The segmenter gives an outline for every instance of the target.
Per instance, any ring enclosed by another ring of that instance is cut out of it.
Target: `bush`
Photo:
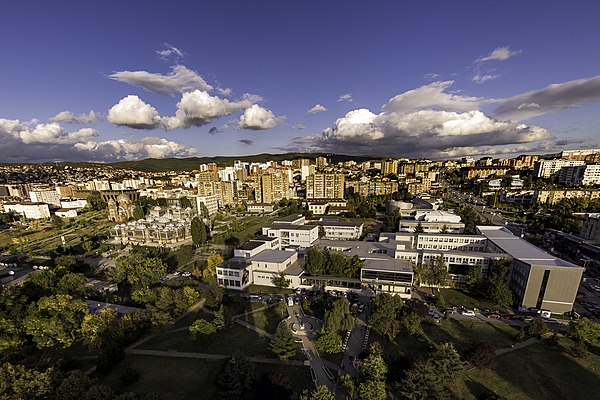
[[[466,359],[468,361],[474,366],[478,368],[494,368],[496,361],[496,357],[495,348],[491,344],[487,343],[475,343],[467,350]]]

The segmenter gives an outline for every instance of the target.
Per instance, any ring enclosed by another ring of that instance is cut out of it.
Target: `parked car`
[[[464,316],[474,317],[475,316],[475,312],[471,310],[461,310],[460,314]]]
[[[493,313],[491,314],[487,314],[486,317],[490,319],[497,319],[497,320],[501,319],[501,316],[498,314]]]

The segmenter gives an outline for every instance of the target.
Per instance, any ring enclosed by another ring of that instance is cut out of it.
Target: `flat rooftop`
[[[290,215],[288,216],[282,217],[278,217],[273,223],[277,224],[284,223],[282,224],[288,223],[292,223],[304,218],[302,215]]]
[[[245,269],[248,264],[248,259],[244,257],[232,257],[224,262],[222,265],[218,266],[220,268],[238,270]]]
[[[346,222],[342,221],[321,221],[317,224],[324,226],[330,226],[351,227],[357,227],[363,225],[363,223]]]
[[[538,265],[562,267],[582,268],[582,267],[559,258],[548,253],[519,237],[514,235],[507,229],[503,227],[493,226],[477,226],[478,231],[506,253],[514,258],[532,265]]]
[[[238,247],[238,249],[243,250],[253,250],[265,244],[261,241],[249,241]]]
[[[270,237],[266,235],[258,235],[253,239],[250,240],[252,241],[271,242],[279,239],[276,237]]]
[[[276,223],[273,225],[269,226],[269,229],[278,230],[310,230],[314,229],[317,225],[299,225],[284,223]]]
[[[331,248],[335,250],[342,251],[344,255],[348,257],[357,256],[363,259],[368,258],[372,259],[376,258],[383,259],[392,259],[396,248],[396,242],[369,242],[361,241],[331,240],[321,239],[316,242],[316,245],[326,248]]]
[[[363,270],[372,270],[389,272],[393,272],[412,273],[413,271],[412,265],[411,261],[407,260],[397,259],[390,258],[385,260],[381,259],[368,259],[364,260]]]
[[[278,250],[265,250],[254,256],[249,258],[248,261],[263,262],[270,262],[281,263],[286,261],[296,254],[296,253],[292,251]]]

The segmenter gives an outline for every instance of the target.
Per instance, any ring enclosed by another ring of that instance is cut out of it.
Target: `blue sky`
[[[600,119],[600,54],[598,50],[600,6],[590,2],[528,2],[434,1],[372,2],[344,1],[176,2],[127,1],[73,2],[19,1],[2,5],[0,81],[0,161],[85,160],[109,161],[138,158],[201,155],[236,155],[295,150],[437,158],[452,158],[467,155],[510,155],[528,152],[550,152],[564,148],[600,147],[597,130]]]

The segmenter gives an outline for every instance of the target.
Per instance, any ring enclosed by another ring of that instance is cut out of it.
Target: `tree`
[[[255,399],[289,399],[293,392],[293,388],[292,383],[288,375],[280,372],[272,372],[268,373],[264,373],[260,381],[255,388]]]
[[[459,354],[457,352],[452,343],[444,343],[439,345],[430,358],[429,362],[431,362],[438,376],[445,382],[452,382],[456,377],[458,372],[462,370],[462,366]]]
[[[220,306],[222,302],[223,296],[223,289],[215,284],[210,283],[207,288],[201,288],[201,295],[205,300],[205,304],[206,306],[214,309]]]
[[[335,300],[332,304],[330,309],[326,310],[323,322],[323,330],[337,333],[353,329],[355,322],[354,318],[351,314],[348,299],[342,297]]]
[[[388,372],[388,368],[383,358],[381,346],[376,342],[371,344],[369,351],[369,356],[364,361],[360,371],[360,379],[365,382],[370,381],[385,381]]]
[[[440,254],[431,262],[427,270],[426,275],[426,280],[428,284],[433,285],[440,287],[447,286],[450,279],[445,260],[443,254]]]
[[[94,211],[98,211],[103,210],[107,208],[107,203],[98,195],[91,195],[87,197],[86,201],[89,208]]]
[[[413,312],[408,312],[403,315],[401,322],[402,326],[409,335],[413,335],[417,334],[420,330],[421,318],[417,313]]]
[[[272,276],[271,281],[275,287],[279,288],[277,289],[282,289],[290,287],[289,286],[289,282],[286,278],[285,274],[282,271],[280,274],[274,275]]]
[[[208,257],[207,261],[207,265],[203,272],[203,276],[206,281],[216,276],[216,267],[222,265],[224,261],[223,257],[218,253],[213,253]]]
[[[472,345],[468,350],[466,356],[466,360],[470,362],[474,366],[478,368],[494,368],[496,361],[496,352],[494,346],[488,343],[483,343],[479,342]]]
[[[286,323],[281,323],[277,330],[276,335],[271,341],[269,347],[271,351],[275,354],[282,360],[286,360],[292,357],[297,353],[298,347],[292,334],[292,333]]]
[[[248,399],[252,399],[254,394],[252,389],[254,382],[254,371],[253,364],[244,358],[232,356],[227,361],[222,371],[217,378],[217,385],[224,390],[224,397],[227,399],[239,399],[243,400]]]
[[[322,385],[313,390],[310,394],[306,391],[300,396],[300,400],[335,400],[336,398],[334,394],[330,392],[326,385]]]
[[[205,243],[207,239],[206,227],[202,221],[198,217],[194,217],[191,222],[191,232],[193,244],[197,247]]]
[[[393,341],[400,330],[401,323],[398,319],[398,312],[402,309],[403,305],[402,299],[398,296],[394,296],[387,293],[383,293],[372,300],[373,304],[373,312],[369,318],[369,322],[372,327],[382,334],[383,334]]]
[[[58,399],[65,400],[79,400],[84,398],[92,384],[92,382],[88,375],[80,371],[75,371],[68,375],[56,389],[55,395]]]
[[[305,259],[305,270],[308,275],[318,276],[319,275],[323,275],[326,267],[327,258],[324,252],[317,247],[313,246],[306,250]]]
[[[133,217],[135,220],[139,220],[144,218],[145,217],[145,213],[143,208],[141,204],[137,203],[136,204],[133,211]]]
[[[30,307],[28,314],[23,323],[26,333],[32,336],[33,340],[40,349],[59,345],[66,348],[72,345],[78,337],[83,320],[88,311],[87,304],[81,300],[74,300],[70,295],[56,295],[54,296],[44,297]]]
[[[34,370],[18,364],[14,365],[9,363],[5,363],[0,368],[0,398],[10,400],[29,400],[46,399],[53,393],[53,383],[56,373],[52,367],[43,371]]]
[[[488,274],[486,278],[483,282],[483,288],[482,292],[486,293],[486,297],[491,301],[501,306],[509,307],[513,302],[512,294],[507,284],[507,279],[510,269],[511,259],[507,258],[497,260],[493,260],[490,264],[488,270]]]
[[[57,288],[57,293],[70,295],[75,296],[79,296],[83,295],[86,291],[86,284],[87,280],[83,274],[73,273],[67,273],[58,281]]]
[[[348,374],[341,374],[339,377],[339,381],[340,385],[348,394],[350,399],[353,399],[357,388],[356,387],[356,383],[352,375]]]
[[[424,229],[420,221],[419,221],[414,230],[415,233],[424,233]]]
[[[571,321],[569,325],[569,336],[577,342],[586,343],[591,343],[595,341],[600,335],[600,324],[594,322],[585,317],[579,319]]]
[[[374,381],[368,381],[360,383],[358,390],[360,400],[387,400],[386,386],[384,381],[376,380]]]
[[[337,332],[327,331],[323,331],[317,338],[315,341],[315,346],[319,352],[328,353],[328,354],[341,353],[343,344],[341,336]]]
[[[479,294],[482,286],[483,279],[483,275],[480,266],[473,266],[469,268],[466,280],[465,285],[467,289],[470,294],[475,295]]]
[[[117,312],[112,309],[103,309],[99,314],[87,314],[84,318],[81,327],[81,335],[85,343],[92,349],[99,349],[103,347],[107,340],[111,339],[110,331],[115,328],[114,327],[118,317]]]
[[[222,304],[221,303],[219,310],[215,314],[215,319],[212,321],[218,331],[230,327],[233,323],[233,316],[230,308]]]
[[[217,328],[214,324],[203,319],[198,319],[188,328],[188,332],[190,333],[194,340],[204,345],[208,344],[213,335],[217,332]]]
[[[107,275],[108,280],[120,284],[124,284],[132,290],[138,289],[147,288],[159,282],[160,278],[166,274],[166,266],[160,258],[154,257],[145,257],[140,254],[132,253],[126,256],[117,259],[115,267],[108,270]]]

